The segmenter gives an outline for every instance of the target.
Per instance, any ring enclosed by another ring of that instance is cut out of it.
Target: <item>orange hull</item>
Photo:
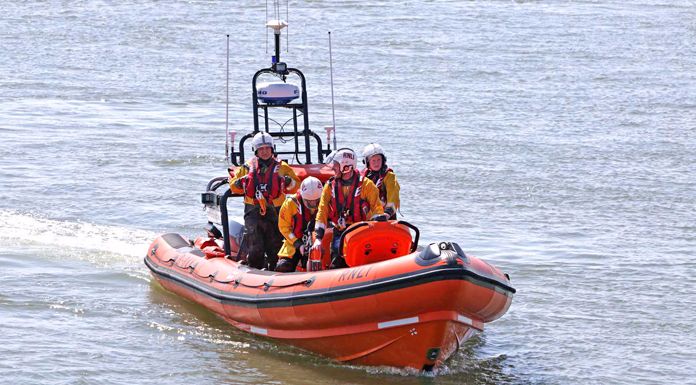
[[[145,260],[153,275],[166,289],[205,306],[239,329],[285,342],[342,362],[364,365],[384,365],[429,370],[446,360],[464,341],[483,329],[485,323],[501,317],[510,306],[514,291],[507,277],[496,268],[476,258],[464,255],[458,247],[432,245],[420,251],[385,261],[350,268],[300,273],[278,273],[255,270],[225,258],[206,259],[201,251],[177,234],[166,234],[153,241]]]

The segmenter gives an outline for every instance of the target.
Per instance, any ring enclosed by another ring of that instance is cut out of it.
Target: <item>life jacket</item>
[[[383,182],[388,172],[394,172],[391,168],[383,167],[378,171],[373,171],[366,167],[362,172],[362,176],[368,178],[374,182],[379,191],[379,198],[383,205],[387,203],[387,191],[386,186]]]
[[[293,217],[293,233],[297,239],[302,239],[304,244],[306,242],[305,235],[309,235],[313,231],[315,216],[312,215],[310,210],[304,207],[303,201],[300,193],[299,192],[295,194],[295,197],[291,198],[298,207],[298,212]]]
[[[205,255],[206,259],[216,258],[226,256],[224,251],[217,242],[215,238],[211,237],[198,237],[194,242],[194,246],[201,250]]]
[[[340,218],[343,218],[347,224],[355,223],[366,220],[367,214],[370,208],[368,202],[361,198],[362,183],[364,179],[362,175],[355,173],[351,182],[351,188],[345,197],[343,193],[343,182],[338,178],[332,177],[328,182],[331,186],[332,196],[329,213],[329,218],[334,224],[338,224]]]
[[[246,196],[254,200],[254,204],[258,204],[257,195],[257,191],[261,193],[267,202],[271,202],[281,194],[284,189],[284,181],[279,172],[280,164],[277,160],[272,159],[265,172],[261,172],[259,165],[258,158],[255,158],[250,161],[249,172],[246,179],[244,187],[244,192]]]

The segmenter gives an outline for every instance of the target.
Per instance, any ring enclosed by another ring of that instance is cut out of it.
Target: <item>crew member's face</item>
[[[378,154],[371,156],[368,161],[369,165],[369,169],[373,171],[378,171],[381,169],[382,165],[382,156]]]
[[[352,167],[350,167],[350,171],[346,172],[342,174],[342,178],[343,180],[347,180],[353,177],[353,175],[354,171]]]
[[[269,159],[272,156],[273,152],[272,148],[269,146],[263,146],[265,147],[260,147],[257,151],[257,155],[260,159],[265,160]]]
[[[304,200],[305,206],[312,211],[314,211],[318,206],[320,199],[316,199],[314,200]]]
[[[333,168],[334,174],[336,178],[341,178],[345,180],[350,179],[353,175],[354,170],[353,167],[349,166],[344,166],[344,168],[348,168],[349,170],[344,173],[342,172],[340,164],[337,162],[333,162]]]

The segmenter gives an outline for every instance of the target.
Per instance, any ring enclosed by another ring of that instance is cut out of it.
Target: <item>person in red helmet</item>
[[[350,149],[341,149],[335,153],[331,159],[335,175],[324,185],[316,218],[315,239],[311,249],[320,249],[325,231],[328,225],[334,228],[333,239],[331,246],[331,263],[330,268],[339,268],[347,266],[343,257],[338,252],[341,233],[351,224],[384,215],[384,213],[379,197],[379,191],[373,182],[359,174],[356,169],[356,153]]]
[[[252,138],[252,146],[255,156],[236,170],[230,181],[230,192],[244,194],[245,207],[244,211],[245,229],[244,242],[247,252],[247,262],[249,266],[259,269],[275,270],[278,254],[283,238],[278,229],[278,213],[287,193],[294,193],[299,186],[299,179],[291,167],[284,162],[276,160],[274,152],[273,139],[271,135],[265,132],[259,132]]]
[[[387,159],[383,148],[378,143],[371,143],[364,148],[363,153],[363,162],[366,166],[362,173],[363,176],[368,178],[373,181],[379,190],[379,196],[385,212],[389,217],[390,221],[396,219],[396,212],[400,206],[400,199],[399,194],[400,188],[395,174],[392,169],[387,166]]]
[[[278,255],[279,259],[275,271],[282,272],[292,272],[296,270],[298,262],[302,261],[302,267],[306,265],[307,257],[311,243],[311,237],[314,227],[316,213],[322,193],[323,185],[318,178],[310,176],[303,180],[297,193],[293,196],[287,198],[281,207],[279,216],[278,227],[285,239]]]

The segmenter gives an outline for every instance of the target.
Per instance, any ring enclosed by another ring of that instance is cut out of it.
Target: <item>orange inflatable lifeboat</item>
[[[236,327],[255,334],[276,339],[342,362],[364,365],[384,365],[429,370],[443,362],[467,339],[484,329],[484,324],[500,317],[507,311],[515,291],[507,276],[491,265],[464,253],[457,244],[444,242],[431,244],[416,252],[411,232],[416,228],[402,221],[386,222],[361,222],[346,230],[341,243],[349,268],[311,272],[279,273],[254,269],[228,258],[210,256],[211,246],[205,246],[209,254],[177,234],[166,234],[156,239],[150,247],[145,262],[155,279],[168,290],[205,306]]]

